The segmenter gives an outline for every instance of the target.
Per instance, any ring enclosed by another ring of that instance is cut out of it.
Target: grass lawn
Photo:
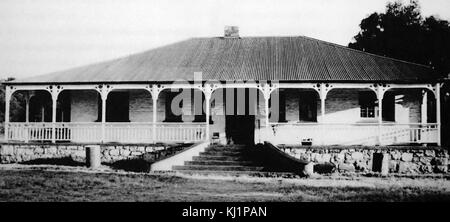
[[[0,201],[450,201],[450,181],[443,179],[376,178],[360,178],[351,180],[333,179],[287,179],[265,178],[198,178],[182,177],[171,175],[130,174],[104,173],[69,172],[38,170],[0,170]]]

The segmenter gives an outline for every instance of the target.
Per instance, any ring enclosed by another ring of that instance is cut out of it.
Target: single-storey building
[[[268,141],[274,144],[355,145],[440,144],[441,139],[440,88],[443,81],[433,69],[427,66],[385,57],[351,49],[346,47],[303,36],[281,37],[240,37],[236,28],[228,28],[223,37],[194,38],[113,60],[34,77],[7,82],[6,101],[5,141],[92,142],[137,142],[142,143],[215,141],[219,143],[255,143]],[[21,122],[9,122],[9,101],[18,91],[26,96],[26,116]]]

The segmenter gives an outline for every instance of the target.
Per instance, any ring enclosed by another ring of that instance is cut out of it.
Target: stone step
[[[215,161],[244,161],[249,159],[241,156],[222,156],[206,155],[202,155],[200,156],[195,156],[193,157],[193,161]]]
[[[239,166],[231,165],[227,166],[211,165],[184,165],[182,166],[173,166],[173,170],[197,170],[202,171],[200,170],[219,171],[259,171],[263,170],[264,167],[250,166]]]
[[[204,150],[207,151],[243,151],[250,150],[250,148],[244,147],[208,147]]]
[[[204,151],[206,152],[202,152],[198,155],[203,156],[242,156],[247,154],[247,152],[243,151]]]
[[[255,163],[254,163],[250,161],[239,161],[221,160],[203,160],[198,161],[199,160],[195,161],[187,161],[186,160],[185,165],[209,165],[228,166],[232,165],[236,166],[255,166]]]
[[[212,176],[240,176],[261,177],[282,178],[299,178],[299,176],[293,173],[285,172],[275,172],[253,171],[233,171],[203,170],[177,170],[177,172],[178,172],[185,175],[191,175]]]

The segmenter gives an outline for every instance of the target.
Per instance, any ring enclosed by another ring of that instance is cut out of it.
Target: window
[[[194,118],[193,122],[206,122],[206,114],[204,108],[203,110],[203,106],[205,102],[205,97],[203,93],[203,92],[197,90],[193,90],[192,97],[192,105]],[[213,124],[212,117],[212,115],[209,115],[209,124]],[[215,106],[214,105],[213,102],[210,107],[210,108]],[[199,102],[198,99],[200,96],[201,100]]]
[[[374,118],[377,116],[375,106],[376,98],[373,92],[360,92],[359,97],[360,113],[360,117],[363,118]]]
[[[105,118],[106,122],[130,122],[129,117],[129,94],[130,93],[126,92],[116,91],[118,92],[110,92],[108,96],[108,98],[106,102],[106,114]],[[102,114],[102,101],[100,97],[98,99],[98,113],[97,122],[101,122],[102,120],[101,116]]]

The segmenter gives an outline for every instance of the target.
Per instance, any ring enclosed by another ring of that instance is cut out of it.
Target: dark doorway
[[[317,102],[316,93],[314,92],[301,92],[300,94],[299,109],[299,120],[302,122],[317,122]]]
[[[241,144],[254,144],[255,119],[255,115],[256,103],[258,101],[259,93],[250,92],[249,90],[257,90],[255,89],[226,89],[234,91],[231,93],[225,93],[224,96],[232,96],[235,98],[232,100],[224,98],[225,104],[225,109],[229,111],[232,110],[235,112],[226,112],[225,121],[225,130],[228,143]],[[244,95],[238,94],[238,90],[244,90]],[[250,94],[252,95],[256,95],[256,98],[251,98]]]
[[[70,91],[64,91],[60,93],[58,100],[57,110],[56,121],[59,122],[70,122],[71,117],[70,116],[71,112],[70,108],[71,100],[71,95]]]
[[[226,136],[228,141],[231,142],[231,141],[235,144],[254,144],[255,117],[254,115],[226,115]]]

